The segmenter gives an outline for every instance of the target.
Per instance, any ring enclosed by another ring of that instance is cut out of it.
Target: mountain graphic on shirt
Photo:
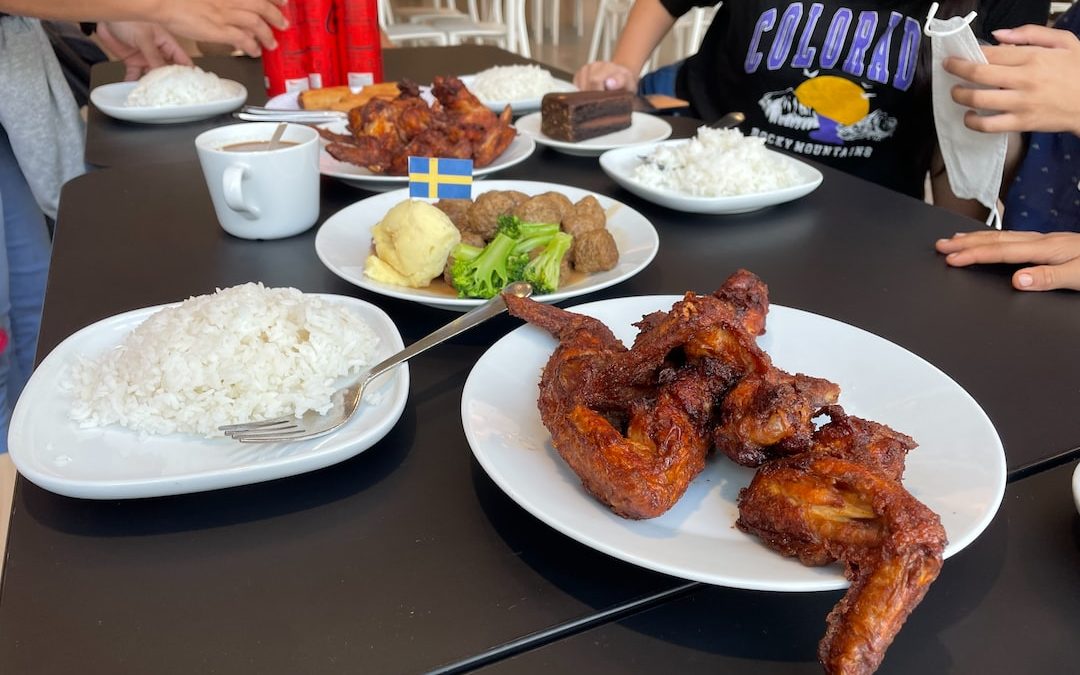
[[[768,122],[789,129],[810,132],[809,137],[818,142],[839,145],[858,140],[880,141],[893,135],[898,124],[897,119],[881,110],[870,110],[871,95],[858,84],[836,75],[812,75],[796,87],[767,93],[758,102]]]

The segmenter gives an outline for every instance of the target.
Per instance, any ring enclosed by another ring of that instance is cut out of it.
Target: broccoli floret
[[[459,244],[454,250],[455,260],[451,269],[453,285],[458,292],[459,297],[482,298],[490,298],[498,294],[505,285],[520,278],[525,261],[511,253],[516,240],[500,230],[492,241],[473,257],[468,257],[475,247]],[[459,249],[463,255],[458,257]]]
[[[561,263],[572,244],[573,238],[570,234],[563,232],[557,232],[540,254],[525,265],[522,276],[524,280],[530,283],[535,291],[540,294],[551,293],[558,289]]]
[[[514,253],[528,253],[537,248],[545,247],[551,241],[552,237],[560,231],[560,225],[556,223],[525,223],[520,226],[520,235],[513,250]]]

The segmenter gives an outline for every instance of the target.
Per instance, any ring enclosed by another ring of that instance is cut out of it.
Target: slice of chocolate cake
[[[585,91],[564,93],[549,93],[541,99],[541,132],[550,138],[570,142],[578,142],[627,128],[631,125],[633,94],[626,91]]]

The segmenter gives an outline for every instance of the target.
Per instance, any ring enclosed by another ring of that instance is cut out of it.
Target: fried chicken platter
[[[518,133],[511,124],[511,109],[509,105],[498,115],[477,99],[458,78],[436,76],[431,87],[433,102],[429,104],[416,83],[406,80],[398,83],[399,94],[393,99],[375,97],[348,111],[347,133],[339,133],[325,126],[319,129],[327,143],[326,152],[339,161],[365,168],[377,175],[407,176],[408,156],[472,159],[476,169],[489,166],[510,146]]]
[[[506,298],[511,314],[550,334],[558,342],[540,373],[538,410],[555,450],[580,481],[585,491],[620,517],[632,520],[653,519],[676,507],[708,463],[729,462],[745,468],[746,481],[737,492],[737,519],[731,525],[781,556],[815,567],[839,563],[850,586],[828,617],[817,656],[827,673],[873,673],[889,645],[941,570],[947,538],[939,516],[908,491],[902,482],[907,454],[918,445],[913,438],[882,423],[848,414],[841,404],[841,387],[825,378],[780,370],[757,342],[765,333],[769,304],[767,286],[753,273],[740,269],[710,295],[687,293],[667,310],[647,314],[634,324],[638,332],[627,348],[600,319],[525,299]]]

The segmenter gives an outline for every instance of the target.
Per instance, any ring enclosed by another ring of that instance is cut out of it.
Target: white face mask
[[[946,57],[956,57],[979,63],[987,63],[986,59],[970,27],[976,13],[972,12],[965,17],[953,17],[946,20],[934,18],[939,5],[935,2],[930,7],[924,31],[932,39],[932,104],[938,140],[952,190],[957,197],[976,200],[991,210],[987,224],[1001,229],[1001,219],[997,206],[1008,142],[1008,134],[979,132],[964,126],[964,116],[968,109],[952,100],[951,91],[955,85],[973,86],[969,83],[945,71],[941,64]]]

